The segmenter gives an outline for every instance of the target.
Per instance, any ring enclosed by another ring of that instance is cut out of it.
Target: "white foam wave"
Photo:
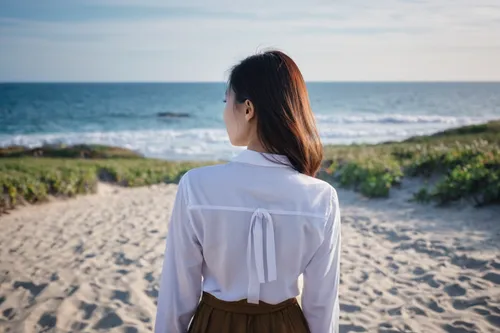
[[[34,134],[28,135],[0,136],[0,146],[18,145],[30,147],[35,147],[47,144],[98,144],[118,146],[140,152],[146,156],[176,160],[181,159],[215,159],[232,157],[238,149],[231,146],[224,129],[191,129],[189,130],[157,130],[94,132],[72,133]]]
[[[109,145],[123,147],[137,151],[148,157],[153,157],[174,160],[203,160],[228,159],[235,155],[240,149],[231,146],[224,128],[218,129],[161,130],[116,131],[102,132],[36,134],[22,135],[0,135],[0,146],[19,145],[33,147],[49,144],[82,144],[80,143]],[[376,125],[372,123],[354,123],[341,125],[323,121],[319,121],[319,131],[323,143],[328,144],[373,143],[395,140],[401,140],[411,136],[429,134],[452,127],[457,123],[440,122],[434,123],[428,123],[416,122],[419,118],[415,116],[415,123],[394,124],[390,123],[380,123]],[[435,117],[439,119],[443,117]]]
[[[490,120],[490,118],[484,117],[459,117],[449,116],[427,115],[413,115],[391,114],[382,114],[378,115],[372,114],[359,115],[339,116],[319,114],[315,116],[319,123],[350,124],[364,123],[365,124],[433,124],[454,125],[458,126],[484,122]]]
[[[356,130],[352,129],[320,129],[320,135],[323,140],[328,139],[344,138],[349,139],[367,138],[371,137],[375,138],[382,137],[394,137],[395,139],[399,138],[408,137],[413,135],[417,135],[428,134],[435,132],[434,130],[421,130],[389,129],[360,129]]]

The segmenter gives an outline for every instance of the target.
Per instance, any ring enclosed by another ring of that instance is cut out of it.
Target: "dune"
[[[131,189],[99,184],[99,193],[72,199],[25,207],[0,217],[0,332],[150,332],[153,328],[158,286],[169,216],[177,189],[176,185],[160,185]],[[407,202],[413,186],[409,181],[384,200],[368,200],[354,192],[339,190],[343,219],[340,306],[341,311],[340,332],[432,332],[464,333],[475,332],[499,332],[500,326],[500,207],[476,209],[462,202],[444,209]]]

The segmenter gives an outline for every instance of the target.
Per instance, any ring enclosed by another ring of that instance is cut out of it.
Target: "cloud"
[[[75,0],[70,3],[60,0],[18,2],[7,0],[1,5],[0,26],[0,80],[126,81],[205,80],[223,80],[225,71],[236,61],[260,48],[277,47],[290,53],[302,68],[307,80],[500,80],[500,69],[495,64],[500,55],[500,7],[497,0],[458,0],[424,1],[382,0],[375,3],[360,0],[314,1],[290,1],[278,0],[269,5],[262,1],[255,2],[226,0],[217,1],[185,0],[179,7],[178,2],[154,0]],[[22,11],[32,5],[30,11]]]

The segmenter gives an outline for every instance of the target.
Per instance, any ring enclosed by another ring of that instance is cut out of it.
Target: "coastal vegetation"
[[[389,195],[392,188],[400,186],[404,179],[412,177],[419,177],[423,183],[432,183],[431,187],[424,186],[414,194],[414,200],[422,202],[436,201],[439,205],[462,199],[470,200],[476,205],[500,203],[500,121],[493,121],[485,124],[466,126],[437,133],[433,135],[414,137],[401,142],[392,142],[373,145],[330,146],[325,148],[324,168],[319,177],[359,191],[369,197],[385,197]]]
[[[326,146],[324,163],[318,177],[342,187],[352,188],[368,197],[388,197],[392,188],[401,186],[409,178],[421,180],[422,187],[414,193],[413,199],[420,202],[433,202],[444,204],[459,200],[468,200],[477,206],[500,203],[500,120],[484,124],[461,127],[426,136],[413,137],[402,142],[390,142],[372,145]],[[124,148],[95,145],[77,145],[73,146],[54,145],[35,148],[29,148],[17,146],[0,148],[0,214],[26,203],[41,203],[52,197],[64,198],[96,192],[99,181],[127,187],[142,186],[160,183],[176,183],[185,172],[192,168],[217,162],[179,162],[146,158],[136,152]]]
[[[94,145],[79,145],[77,146],[49,146],[32,149],[17,147],[0,148],[0,190],[3,190],[0,197],[0,213],[4,212],[24,203],[38,203],[46,201],[51,197],[66,198],[81,194],[96,193],[98,182],[105,182],[121,186],[132,187],[150,185],[160,183],[176,183],[185,172],[192,168],[201,166],[201,163],[187,162],[175,162],[145,158],[139,154],[123,148]]]

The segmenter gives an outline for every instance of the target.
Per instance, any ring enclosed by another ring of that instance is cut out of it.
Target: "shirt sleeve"
[[[201,295],[202,265],[203,258],[201,247],[196,235],[188,210],[186,181],[187,175],[180,180],[166,239],[166,247],[161,275],[155,326],[155,333],[185,333],[198,304]]]
[[[340,211],[336,191],[332,188],[332,208],[325,227],[325,236],[323,241],[304,271],[304,279],[302,301],[302,307],[310,329],[311,333],[334,333],[338,332],[339,324],[339,304],[340,262],[341,232]]]

